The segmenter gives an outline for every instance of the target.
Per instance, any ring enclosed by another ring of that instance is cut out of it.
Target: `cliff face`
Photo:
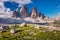
[[[31,17],[33,18],[37,18],[37,17],[41,19],[44,19],[45,17],[43,14],[38,12],[36,7],[33,7],[31,13]]]
[[[37,8],[35,7],[32,8],[31,13],[30,13],[31,15],[28,15],[29,13],[28,13],[28,8],[26,7],[26,5],[24,5],[21,7],[21,9],[20,9],[20,13],[18,12],[18,9],[17,9],[13,13],[11,17],[13,17],[16,18],[16,20],[15,19],[6,19],[6,20],[4,18],[2,22],[4,23],[4,22],[16,22],[19,23],[20,22],[22,23],[26,21],[26,22],[32,23],[33,22],[34,23],[34,22],[37,22],[40,23],[40,20],[42,20],[42,21],[53,22],[54,20],[52,19],[43,15],[41,12],[38,12]],[[1,2],[0,3],[2,6],[0,7],[0,12],[1,14],[0,14],[2,17],[5,17],[5,13],[4,13],[4,7],[3,7],[3,4],[1,4]],[[60,20],[60,15],[56,17],[56,20]],[[7,14],[10,12],[8,11]],[[7,18],[9,15],[7,15]],[[2,8],[3,10],[1,10]],[[4,15],[2,13],[4,13]],[[18,20],[19,18],[20,20]],[[13,21],[10,21],[13,20]],[[18,17],[20,17],[18,18]],[[9,20],[7,21],[7,20]],[[10,17],[9,17],[10,18]],[[21,19],[20,19],[21,18]],[[23,18],[23,19],[22,19]],[[15,20],[15,21],[14,20]]]
[[[33,17],[34,18],[39,16],[39,14],[36,8],[34,7],[33,6],[31,13],[31,17]]]
[[[20,17],[20,13],[19,15],[18,10],[17,8],[13,13],[12,17],[17,17],[15,18]]]
[[[27,7],[24,4],[21,9],[19,14],[17,9],[13,12],[13,16],[12,17],[16,17],[16,18],[19,17],[25,19],[25,20],[28,20],[28,21],[31,20],[32,21],[32,20],[35,21],[38,20],[39,21],[43,20],[47,22],[53,22],[55,20],[48,17],[47,17],[40,12],[40,13],[37,11],[37,8],[35,7],[32,8],[31,15],[30,16],[28,15],[28,10],[27,10]],[[58,19],[60,19],[60,16],[57,17]],[[29,16],[29,17],[28,17]],[[26,19],[25,18],[26,18]]]
[[[23,18],[28,17],[37,18],[44,19],[45,17],[43,14],[38,12],[36,7],[33,7],[31,12],[29,16],[28,13],[29,15],[28,10],[26,6],[27,5],[23,5],[21,9],[20,8],[20,13],[18,13],[18,9],[16,9],[13,13],[12,17],[19,17]]]
[[[22,17],[27,17],[28,15],[28,10],[26,6],[24,5],[23,5],[20,11],[21,18]]]

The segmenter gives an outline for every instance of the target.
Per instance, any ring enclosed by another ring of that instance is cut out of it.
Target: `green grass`
[[[53,31],[40,32],[38,31],[42,30],[41,31],[46,29],[44,28],[39,28],[39,29],[32,27],[28,26],[26,27],[22,27],[18,26],[17,28],[17,32],[13,35],[11,35],[9,31],[10,29],[5,32],[2,32],[0,38],[0,40],[60,40],[60,32],[55,30]]]

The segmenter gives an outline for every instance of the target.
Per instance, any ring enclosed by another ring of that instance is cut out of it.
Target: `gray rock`
[[[20,11],[20,16],[23,18],[28,16],[28,10],[26,6],[27,5],[23,5]]]
[[[26,23],[23,23],[19,26],[24,27],[28,26],[27,25]]]

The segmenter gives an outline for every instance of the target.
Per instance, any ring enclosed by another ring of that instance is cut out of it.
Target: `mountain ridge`
[[[22,22],[29,23],[47,23],[54,22],[54,20],[46,16],[40,12],[39,13],[36,7],[32,7],[32,9],[30,13],[31,15],[29,17],[28,8],[27,9],[26,5],[23,5],[20,10],[20,14],[18,11],[18,9],[17,9],[13,12],[11,17],[9,18],[2,18],[2,20],[1,22],[5,23],[3,22],[10,23],[16,23],[14,22],[19,23],[24,23]]]

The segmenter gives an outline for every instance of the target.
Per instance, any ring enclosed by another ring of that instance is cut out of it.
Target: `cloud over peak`
[[[11,2],[15,2],[19,4],[28,4],[32,2],[31,0],[0,0],[4,2],[10,1]]]
[[[10,11],[10,8],[5,8],[4,3],[5,2],[14,2],[19,4],[18,8],[19,7],[23,5],[24,4],[28,4],[33,2],[30,0],[0,0],[0,13],[0,17],[4,17],[8,15],[10,17],[12,15],[12,11]],[[2,12],[4,14],[1,15]]]

